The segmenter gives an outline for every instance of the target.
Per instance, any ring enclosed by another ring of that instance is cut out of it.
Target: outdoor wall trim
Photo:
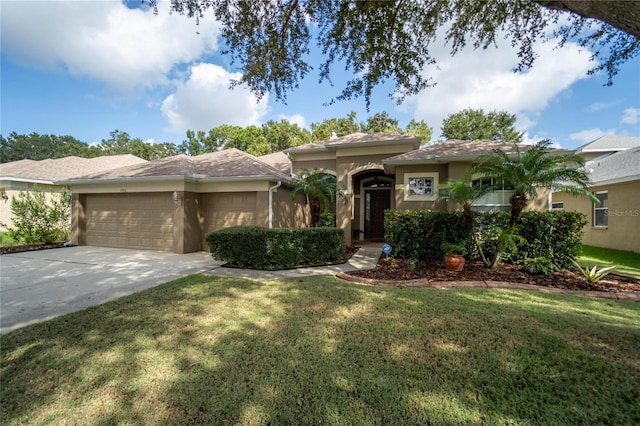
[[[8,181],[29,183],[39,184],[43,184],[52,185],[56,184],[54,181],[46,180],[35,179],[23,178],[7,176],[0,176],[0,182]]]
[[[260,181],[281,181],[284,183],[290,183],[292,179],[274,175],[233,176],[223,177],[187,176],[176,176],[171,175],[167,176],[155,176],[133,177],[125,177],[106,179],[83,179],[59,181],[53,182],[53,184],[62,185],[81,185],[86,184],[95,185],[121,183],[152,182],[156,182],[160,181],[171,182],[201,183],[222,182]]]

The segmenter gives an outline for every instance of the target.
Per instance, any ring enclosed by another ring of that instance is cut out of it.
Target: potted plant
[[[445,266],[447,270],[454,271],[462,271],[465,263],[466,246],[463,244],[446,243],[446,242],[442,244],[442,249],[445,255]]]

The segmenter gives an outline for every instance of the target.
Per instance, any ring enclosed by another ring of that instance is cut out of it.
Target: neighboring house
[[[605,135],[576,149],[575,153],[579,155],[587,161],[609,154],[630,149],[635,147],[640,146],[640,137],[628,136]]]
[[[291,200],[291,178],[286,174],[251,155],[236,149],[231,149],[192,157],[181,155],[64,181],[57,183],[69,186],[73,195],[72,244],[159,250],[187,253],[207,249],[204,239],[207,233],[225,227],[240,225],[253,225],[267,227],[285,227],[304,226],[307,222],[303,197]]]
[[[575,150],[588,159],[586,167],[590,174],[590,187],[592,192],[601,202],[594,203],[585,198],[574,198],[565,193],[552,193],[552,208],[559,210],[577,211],[586,215],[588,222],[584,229],[583,243],[588,245],[629,251],[640,252],[640,137],[605,136]]]
[[[73,194],[73,215],[72,242],[77,244],[164,250],[183,253],[207,249],[203,239],[207,233],[227,226],[250,225],[269,227],[296,227],[309,225],[309,214],[304,197],[291,199],[292,175],[300,176],[304,169],[320,168],[335,176],[346,192],[346,199],[335,202],[337,225],[344,229],[347,245],[354,239],[380,240],[384,238],[384,211],[388,209],[456,209],[456,204],[435,203],[439,184],[450,178],[458,178],[477,162],[477,157],[496,148],[514,152],[514,145],[490,141],[470,141],[452,140],[420,149],[421,138],[400,135],[356,133],[342,137],[296,147],[258,158],[235,149],[226,150],[194,157],[180,155],[147,163],[59,182],[70,187]],[[473,207],[479,210],[503,210],[508,208],[510,193],[509,187],[488,195]],[[544,191],[529,205],[528,209],[543,210],[549,209],[549,195]],[[526,150],[529,146],[521,145],[520,150]]]
[[[0,222],[10,228],[13,224],[13,216],[10,209],[12,197],[17,197],[20,191],[29,191],[37,184],[47,195],[59,193],[63,186],[53,183],[60,180],[69,179],[94,172],[98,172],[146,162],[147,161],[133,155],[122,155],[106,156],[91,158],[82,158],[73,156],[57,159],[50,159],[37,161],[33,160],[23,160],[0,164]],[[5,226],[0,226],[1,231],[7,230]]]

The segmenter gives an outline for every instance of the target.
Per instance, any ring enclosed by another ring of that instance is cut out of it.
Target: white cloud
[[[207,131],[222,124],[236,125],[241,126],[258,125],[262,117],[267,113],[268,95],[265,95],[259,103],[246,86],[236,86],[233,90],[228,88],[230,80],[242,77],[239,73],[230,73],[220,66],[207,63],[201,63],[191,67],[190,72],[186,80],[178,83],[175,92],[166,97],[161,106],[163,114],[171,125],[171,131],[180,133],[184,133],[187,129]]]
[[[306,127],[305,117],[300,114],[296,114],[289,116],[281,114],[277,117],[280,119],[285,119],[289,121],[290,123],[297,124],[301,129]]]
[[[636,125],[640,123],[640,108],[628,108],[623,111],[623,115],[621,119],[621,123],[632,125]]]
[[[599,129],[601,128],[596,128],[592,129],[588,129],[578,132],[570,134],[569,137],[571,140],[575,140],[584,143],[590,142],[594,140],[607,134],[615,134],[614,129],[604,130]]]
[[[199,28],[194,21],[178,14],[169,14],[167,1],[161,0],[157,17],[150,9],[130,9],[120,2],[108,1],[2,1],[1,28],[2,51],[13,61],[25,66],[64,70],[73,75],[94,78],[124,92],[137,88],[147,88],[170,82],[168,75],[178,64],[189,63],[200,58],[203,54],[214,51],[217,47],[218,26],[210,15],[202,20]]]
[[[596,112],[607,109],[611,108],[618,104],[620,102],[597,102],[589,105],[586,109],[587,112]]]
[[[459,112],[467,108],[504,111],[517,115],[516,128],[522,132],[535,125],[540,113],[559,95],[577,81],[586,77],[586,73],[594,64],[589,62],[590,54],[572,43],[566,43],[562,49],[554,49],[553,43],[542,43],[535,48],[539,56],[531,69],[523,73],[513,73],[512,69],[517,65],[517,55],[515,49],[503,41],[498,40],[499,48],[492,48],[475,50],[468,48],[452,57],[444,49],[438,55],[440,59],[438,68],[430,67],[425,74],[437,82],[436,86],[425,90],[420,94],[407,99],[400,109],[412,113],[414,118],[424,120],[434,128],[434,139],[440,136],[442,121],[450,114]]]

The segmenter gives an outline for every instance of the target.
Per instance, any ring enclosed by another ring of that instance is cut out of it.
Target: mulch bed
[[[412,267],[408,260],[388,259],[381,257],[376,267],[369,270],[351,271],[346,274],[353,276],[382,281],[394,281],[425,280],[429,282],[472,281],[478,282],[485,281],[506,282],[518,284],[525,284],[571,290],[615,292],[640,292],[640,280],[633,278],[613,273],[609,274],[602,281],[595,283],[590,283],[576,271],[560,270],[548,275],[542,275],[532,274],[522,270],[520,265],[501,264],[497,269],[492,270],[486,267],[480,262],[467,262],[462,272],[455,272],[446,270],[443,262],[433,262],[421,261]]]
[[[39,250],[56,248],[60,248],[64,247],[65,242],[59,242],[61,243],[41,244],[24,245],[8,246],[4,246],[0,247],[0,254],[15,253],[22,252]]]

